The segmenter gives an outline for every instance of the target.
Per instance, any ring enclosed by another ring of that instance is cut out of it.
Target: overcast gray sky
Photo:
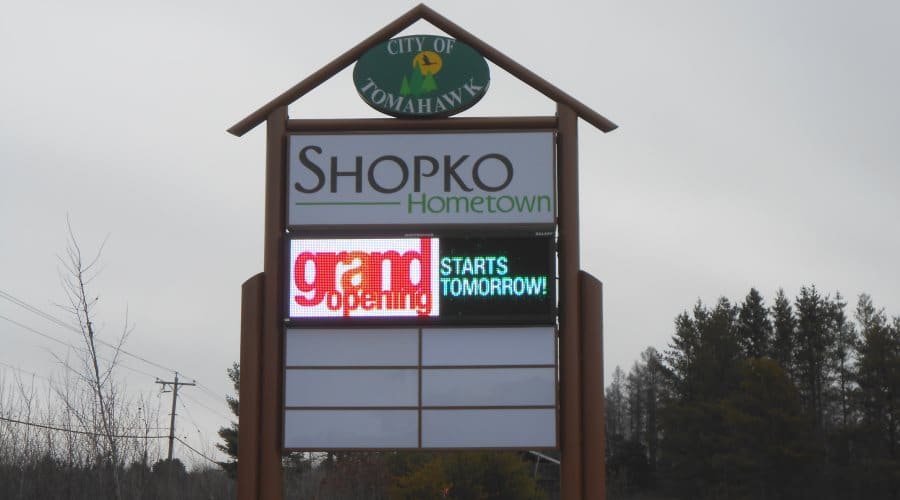
[[[429,2],[431,7],[620,125],[608,135],[580,123],[582,267],[605,282],[605,373],[620,365],[626,370],[646,347],[666,348],[674,316],[700,299],[710,302],[723,295],[739,300],[755,285],[769,301],[781,285],[792,297],[803,284],[815,284],[826,293],[840,292],[852,302],[864,291],[891,314],[900,314],[899,142],[900,122],[900,3],[889,1],[490,1],[457,0]],[[239,139],[224,130],[415,5],[411,2],[201,1],[13,1],[4,5],[0,28],[0,290],[59,317],[65,315],[53,305],[63,301],[56,258],[65,251],[67,213],[84,248],[95,250],[108,234],[102,273],[94,284],[104,335],[115,336],[127,306],[134,331],[125,349],[197,379],[205,387],[184,389],[186,410],[179,410],[180,433],[208,452],[228,414],[221,397],[231,389],[224,370],[239,357],[240,283],[262,269],[264,126]],[[461,116],[552,115],[554,104],[492,66],[492,83],[484,100]],[[291,107],[292,117],[376,117],[356,95],[348,70]],[[0,362],[43,374],[59,371],[47,349],[60,352],[59,346],[7,321],[0,321]],[[0,314],[44,333],[76,343],[78,337],[2,299]],[[133,391],[156,391],[151,377],[122,370]],[[165,379],[172,373],[127,357],[125,364]],[[422,21],[405,33],[439,33]]]

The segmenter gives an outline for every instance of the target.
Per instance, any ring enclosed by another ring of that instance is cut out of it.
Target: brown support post
[[[581,414],[581,355],[579,301],[579,223],[577,122],[578,117],[574,110],[562,103],[557,103],[558,130],[557,147],[559,270],[560,373],[561,393],[561,497],[570,500],[583,499],[582,429]]]
[[[260,473],[260,500],[281,500],[283,496],[282,441],[283,396],[282,391],[283,365],[282,319],[283,279],[280,272],[284,266],[282,260],[286,210],[285,171],[287,107],[281,107],[274,110],[267,118],[267,142],[264,253],[264,295],[263,310],[261,400]]]
[[[588,500],[606,500],[605,453],[605,412],[603,371],[602,283],[587,272],[581,271],[580,276],[581,321],[582,381],[583,466],[584,470],[584,498]]]
[[[241,322],[240,385],[239,432],[238,441],[237,500],[255,500],[259,498],[259,469],[260,415],[260,391],[262,310],[264,275],[260,273],[249,279],[242,285]]]

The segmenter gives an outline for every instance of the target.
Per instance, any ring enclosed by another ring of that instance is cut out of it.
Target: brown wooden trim
[[[413,411],[420,408],[417,406],[286,406],[284,411],[358,411],[369,411],[373,410],[378,411],[395,411]]]
[[[291,238],[373,238],[377,237],[392,238],[437,237],[454,237],[458,235],[470,235],[482,233],[487,237],[501,238],[506,237],[519,237],[526,238],[544,235],[528,233],[544,233],[553,234],[556,225],[552,223],[530,224],[512,224],[500,223],[472,225],[461,223],[459,224],[443,224],[353,225],[320,225],[288,226]]]
[[[419,365],[290,365],[285,367],[285,371],[294,370],[415,370],[419,369]]]
[[[492,324],[478,325],[464,324],[452,325],[403,325],[391,324],[339,326],[340,325],[328,324],[330,325],[291,326],[286,329],[287,333],[292,334],[307,334],[313,332],[320,332],[324,330],[329,330],[358,331],[360,335],[364,335],[366,331],[375,330],[406,331],[411,332],[419,329],[423,330],[423,335],[426,331],[437,330],[446,330],[450,329],[454,330],[466,327],[471,327],[489,329],[519,329],[525,327],[530,327],[546,329],[555,329],[554,325],[547,324],[519,325],[521,324],[509,325],[496,325]]]
[[[239,419],[239,442],[243,445],[238,448],[238,461],[241,465],[237,472],[237,500],[258,500],[260,481],[259,445],[261,434],[260,422],[261,356],[261,336],[264,275],[260,273],[249,279],[242,285],[240,356],[241,378],[241,401]]]
[[[541,409],[554,410],[557,408],[553,405],[486,405],[482,406],[464,405],[456,405],[452,406],[442,405],[432,405],[430,406],[423,406],[423,410],[515,410],[520,409],[524,410],[531,409]]]
[[[261,480],[260,497],[269,500],[281,500],[283,496],[283,474],[281,462],[284,433],[283,424],[284,384],[284,328],[281,318],[284,297],[281,268],[283,247],[281,242],[286,221],[285,198],[285,162],[286,144],[284,130],[287,114],[286,106],[272,111],[267,117],[267,138],[265,200],[264,253],[264,288],[262,348],[261,427],[263,431],[260,442],[260,454]]]
[[[545,409],[552,410],[556,408],[554,405],[490,405],[484,406],[462,405],[449,406],[445,405],[424,405],[420,406],[286,406],[284,411],[360,411],[373,410],[377,411],[390,410],[403,410],[407,411],[418,410],[509,410]]]
[[[356,326],[336,327],[334,325],[322,326],[292,326],[286,327],[286,333],[292,335],[309,335],[319,333],[324,330],[333,330],[354,331],[353,335],[366,335],[366,332],[377,330],[381,331],[386,330],[394,331],[398,332],[402,331],[406,334],[413,334],[419,328],[416,326],[405,326],[393,324],[386,324],[384,325],[374,325],[361,328]],[[290,238],[296,238],[295,235]]]
[[[365,132],[383,132],[398,133],[446,131],[450,132],[535,131],[551,131],[557,128],[556,116],[525,116],[523,117],[469,117],[425,120],[386,118],[360,119],[294,119],[288,120],[286,129],[288,133],[305,133],[346,132],[350,133]]]
[[[557,376],[557,382],[555,386],[555,402],[557,410],[556,415],[556,427],[555,431],[556,442],[555,444],[557,449],[559,449],[561,440],[560,400],[560,389],[559,376],[560,372],[559,359],[559,329],[555,327],[554,334],[555,368]]]
[[[464,370],[468,369],[477,370],[516,369],[555,369],[557,365],[551,364],[495,364],[493,365],[423,365],[423,370],[435,370],[439,369],[450,370]]]
[[[572,108],[560,103],[557,107],[560,126],[557,151],[558,158],[559,198],[558,255],[560,283],[559,296],[559,315],[561,338],[561,430],[561,497],[568,499],[582,499],[582,469],[581,374],[580,330],[578,273],[580,269],[579,228],[578,156],[577,137],[578,116]]]
[[[418,402],[417,400],[418,407],[417,411],[418,425],[417,433],[418,447],[422,449],[422,431],[423,425],[422,421],[423,390],[423,331],[421,327],[418,330]]]
[[[360,448],[352,448],[333,447],[329,448],[285,448],[285,452],[332,452],[336,451],[345,452],[362,452],[385,451],[423,451],[447,453],[451,453],[477,451],[498,451],[521,452],[533,451],[552,452],[559,451],[555,448],[551,447],[474,447],[450,448],[424,447],[423,448],[409,447]]]
[[[289,365],[285,366],[285,371],[292,370],[420,370],[469,370],[524,369],[556,369],[558,365],[552,364],[504,364],[482,365],[431,365],[420,364],[416,365]]]
[[[559,212],[560,197],[559,188],[559,174],[560,162],[558,154],[554,154],[553,157],[553,199],[554,221],[555,221],[554,230],[558,238]],[[554,145],[557,152],[559,151],[559,135],[558,128],[554,138]],[[558,278],[558,272],[557,274],[557,280]]]
[[[469,45],[487,59],[544,95],[560,104],[565,104],[586,121],[604,132],[613,131],[617,125],[531,71],[425,5],[419,4],[337,58],[229,128],[227,132],[240,137],[264,121],[271,111],[280,107],[285,107],[314,89],[357,60],[362,54],[379,43],[397,34],[420,19],[427,21],[447,34]]]
[[[605,467],[605,423],[602,334],[602,283],[582,270],[579,274],[581,305],[580,309],[582,334],[581,340],[582,352],[582,398],[584,490],[585,498],[596,499],[605,499],[606,486]]]

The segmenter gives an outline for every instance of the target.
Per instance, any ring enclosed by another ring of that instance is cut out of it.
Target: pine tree
[[[627,415],[628,419],[627,438],[637,441],[642,441],[646,414],[644,392],[645,388],[644,369],[638,362],[635,362],[626,379],[627,403]]]
[[[424,78],[422,73],[419,68],[417,60],[414,64],[413,70],[410,75],[409,88],[410,86],[411,93],[414,97],[418,97],[423,94],[422,89]]]
[[[660,406],[664,391],[660,367],[662,366],[662,361],[658,352],[653,347],[648,347],[641,355],[641,362],[643,366],[644,384],[644,403],[645,413],[644,442],[647,448],[648,462],[652,474],[655,470],[658,459],[659,443],[659,416]]]
[[[866,452],[865,463],[870,474],[868,479],[879,494],[889,498],[897,498],[900,485],[900,458],[897,453],[900,449],[898,423],[900,419],[900,318],[895,318],[893,326],[889,324],[883,310],[877,310],[868,295],[860,295],[855,315],[860,327],[859,357],[856,370],[863,424],[864,448]]]
[[[713,467],[718,468],[726,478],[723,486],[728,494],[722,494],[720,498],[750,498],[759,499],[798,498],[805,488],[800,472],[809,455],[808,425],[802,416],[798,392],[782,368],[772,359],[766,358],[749,358],[742,362],[740,386],[724,404],[722,442],[721,451]]]
[[[840,408],[839,423],[842,433],[847,433],[853,422],[852,396],[854,388],[853,379],[853,365],[852,360],[858,340],[854,324],[848,321],[844,310],[847,305],[839,291],[831,303],[830,319],[831,329],[835,335],[834,351],[831,355],[836,373],[838,403]]]
[[[664,409],[660,412],[661,452],[667,467],[667,476],[678,496],[688,498],[701,498],[728,486],[727,473],[719,459],[729,452],[726,438],[730,431],[727,426],[729,410],[728,399],[738,391],[740,386],[742,355],[736,332],[737,311],[726,298],[721,298],[711,311],[698,302],[691,318],[685,313],[676,318],[676,332],[665,358],[662,372],[669,379],[673,392]]]
[[[700,335],[693,319],[685,311],[675,319],[675,332],[668,349],[665,354],[665,375],[672,391],[680,400],[687,400],[694,399],[697,395],[697,390],[694,386],[695,377],[693,373],[696,367],[696,363],[700,348]],[[702,309],[702,305],[699,301],[695,309],[695,316]]]
[[[797,324],[796,334],[797,340],[795,355],[796,385],[803,405],[804,415],[808,420],[810,427],[810,441],[814,474],[810,478],[811,484],[817,485],[809,487],[819,496],[823,496],[837,484],[828,484],[835,472],[834,453],[829,438],[833,437],[831,423],[832,411],[836,407],[833,386],[835,379],[835,371],[833,357],[837,336],[833,329],[832,314],[834,306],[828,297],[823,297],[814,286],[803,286],[795,301]]]
[[[722,397],[735,387],[737,376],[737,363],[741,358],[741,351],[736,332],[736,310],[725,297],[719,299],[715,308],[711,312],[699,300],[693,311],[692,317],[685,312],[676,318],[676,330],[671,343],[662,361],[661,373],[667,380],[674,395],[684,401]]]
[[[772,325],[768,315],[768,311],[764,304],[762,297],[755,288],[751,288],[739,310],[737,330],[744,356],[748,358],[759,358],[769,355],[771,350],[772,330]]]
[[[424,77],[422,84],[421,90],[423,94],[431,92],[438,89],[436,81],[433,75],[430,73]]]
[[[626,406],[625,392],[625,374],[618,365],[613,372],[611,385],[606,389],[605,402],[606,400],[606,426],[607,446],[606,450],[607,456],[615,454],[618,450],[618,446],[624,438],[625,430],[624,431]]]
[[[727,298],[721,297],[717,303],[715,308],[708,314],[695,318],[701,335],[701,354],[699,360],[699,375],[704,396],[708,399],[719,399],[727,397],[738,385],[739,373],[739,362],[743,359],[736,331],[737,310],[731,304]]]
[[[232,459],[225,462],[219,462],[219,464],[228,474],[232,478],[236,477],[238,462],[238,444],[239,426],[238,422],[232,422],[229,427],[221,427],[217,433],[223,441],[223,443],[216,444],[216,447]],[[232,413],[238,418],[240,414],[239,409],[240,379],[240,365],[237,363],[233,363],[232,367],[227,370],[228,376],[232,382],[235,392],[235,396],[226,395],[226,401]]]
[[[796,322],[790,300],[786,296],[783,289],[779,289],[776,294],[775,300],[771,310],[773,321],[773,339],[770,352],[770,356],[780,365],[792,380],[796,381],[796,372],[794,364],[794,354],[796,350]]]
[[[796,357],[797,383],[807,416],[812,419],[815,431],[821,435],[824,427],[828,407],[827,392],[834,375],[829,355],[833,351],[836,340],[836,336],[830,326],[831,312],[833,307],[829,304],[827,297],[822,297],[814,286],[809,287],[803,286],[795,302],[797,313],[797,336]]]
[[[406,76],[404,76],[401,84],[400,93],[401,96],[408,96],[411,94],[410,85],[408,80]]]
[[[614,485],[614,490],[620,490],[626,494],[630,494],[649,488],[652,483],[652,479],[647,452],[646,441],[648,408],[646,396],[647,392],[646,366],[639,362],[635,362],[625,380],[625,435],[617,447],[617,452],[610,457],[610,479]]]

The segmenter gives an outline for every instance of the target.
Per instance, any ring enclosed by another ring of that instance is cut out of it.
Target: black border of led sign
[[[506,234],[486,233],[461,235],[455,232],[443,235],[438,234],[341,236],[288,234],[285,238],[286,270],[290,273],[285,281],[283,315],[286,325],[294,327],[303,326],[420,325],[552,325],[556,324],[557,280],[555,238],[552,232],[537,232]],[[415,239],[419,238],[438,238],[440,242],[438,262],[431,264],[439,267],[437,289],[432,300],[440,300],[440,316],[308,317],[290,317],[294,263],[291,259],[291,241],[340,239],[353,240],[380,239]],[[457,298],[445,296],[444,291],[456,292]]]

